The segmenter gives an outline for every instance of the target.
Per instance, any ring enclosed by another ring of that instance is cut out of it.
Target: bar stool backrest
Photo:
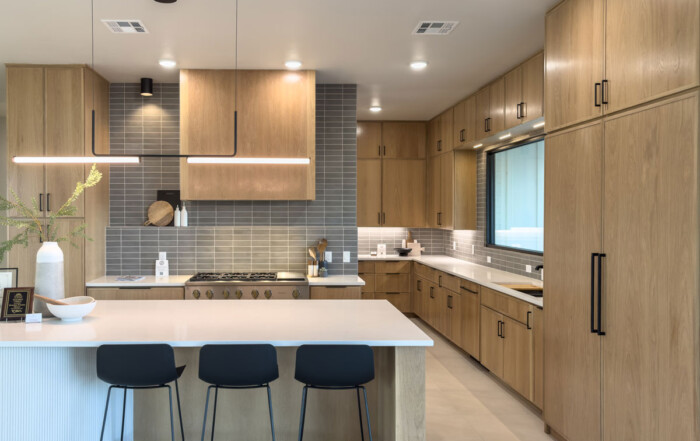
[[[257,386],[268,384],[279,377],[276,348],[268,344],[240,345],[223,345],[205,345],[200,349],[199,376],[201,380],[213,385],[234,387]]]
[[[112,385],[135,387],[145,387],[163,385],[171,382],[177,379],[177,375],[173,348],[166,344],[119,344],[115,345],[101,345],[97,351],[97,376],[103,381]]]
[[[355,387],[369,382],[374,379],[374,360],[373,351],[369,346],[363,345],[302,345],[297,349],[296,360],[295,379],[305,384],[323,387]]]

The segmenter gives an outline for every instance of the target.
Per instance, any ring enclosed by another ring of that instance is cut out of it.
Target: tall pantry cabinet
[[[549,12],[546,21],[546,108],[545,229],[544,256],[546,268],[544,321],[544,420],[548,428],[567,441],[615,441],[696,440],[700,438],[700,226],[698,216],[700,91],[697,87],[700,17],[700,0],[634,2],[625,0],[566,0]],[[582,84],[592,80],[584,97]]]
[[[82,65],[22,65],[10,64],[6,66],[7,80],[7,115],[8,163],[7,184],[24,202],[37,201],[41,223],[46,227],[50,215],[71,195],[78,181],[84,181],[92,165],[72,164],[18,165],[12,162],[13,156],[92,156],[92,111],[95,110],[95,148],[98,153],[107,153],[109,149],[109,83],[92,69]],[[75,204],[77,209],[76,217],[57,219],[55,226],[62,237],[83,223],[87,225],[85,232],[91,240],[75,239],[77,249],[64,242],[60,244],[64,254],[66,296],[84,295],[86,281],[102,276],[105,272],[105,228],[108,222],[109,205],[109,166],[104,164],[97,167],[104,176],[98,185],[87,190]],[[38,238],[32,237],[27,248],[16,246],[6,257],[3,266],[18,267],[19,286],[33,286],[36,254],[41,245]],[[8,237],[13,237],[18,232],[8,227]],[[16,218],[21,219],[21,213],[9,213]]]

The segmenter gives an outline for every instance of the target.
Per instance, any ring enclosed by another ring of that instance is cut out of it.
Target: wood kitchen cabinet
[[[445,335],[457,346],[462,347],[462,294],[460,293],[451,291],[443,287],[443,291],[447,298],[446,300]]]
[[[504,357],[503,374],[503,380],[524,397],[531,399],[531,389],[533,382],[533,334],[528,326],[504,315],[501,333],[502,333]]]
[[[428,155],[433,156],[453,150],[453,109],[450,108],[440,114],[429,123],[429,136]]]
[[[184,288],[180,287],[152,287],[130,288],[117,288],[87,288],[87,295],[101,301],[102,300],[184,300]]]
[[[311,164],[188,164],[185,160],[181,160],[180,186],[183,200],[314,200],[315,194],[315,71],[296,71],[290,82],[290,72],[269,70],[204,70],[182,69],[180,73],[180,133],[182,154],[230,155],[233,151],[234,127],[234,109],[238,109],[238,157],[293,158],[308,158]]]
[[[489,86],[489,98],[490,102],[489,107],[489,113],[488,128],[489,136],[502,131],[505,130],[505,82],[503,76],[493,82]]]
[[[505,94],[505,129],[509,129],[524,123],[543,116],[544,59],[543,53],[539,53],[504,76]]]
[[[569,440],[592,439],[650,441],[660,439],[698,440],[698,417],[697,386],[693,381],[699,371],[697,330],[700,319],[697,305],[699,256],[698,251],[698,124],[700,120],[697,90],[607,117],[594,123],[548,136],[545,202],[545,216],[548,220],[544,252],[547,267],[544,342],[544,420],[554,431]],[[663,216],[644,216],[653,212]],[[659,289],[667,294],[659,297]]]
[[[531,317],[531,325],[533,329],[533,369],[534,373],[533,378],[533,388],[531,400],[536,407],[543,410],[544,404],[544,337],[543,308],[535,308]]]
[[[380,300],[387,300],[399,310],[404,313],[413,312],[411,277],[410,271],[411,265],[411,261],[360,261],[358,265],[358,270],[361,278],[366,281],[371,279],[372,283],[371,292],[370,287],[366,285],[362,298],[368,298]]]
[[[358,152],[357,175],[357,221],[359,226],[423,227],[425,223],[425,164],[426,124],[421,122],[361,122],[358,135]]]
[[[468,145],[477,139],[476,95],[472,95],[454,106],[453,113],[453,134],[452,136],[454,148],[460,148]]]
[[[343,299],[358,300],[362,298],[361,291],[361,287],[357,286],[312,286],[310,289],[310,299],[313,300],[317,299],[322,300],[341,300]]]
[[[501,334],[501,328],[503,321],[503,315],[486,307],[481,306],[480,328],[480,363],[499,378],[503,378],[504,348],[504,343]]]
[[[95,152],[109,153],[109,83],[97,73],[84,65],[31,65],[7,64],[7,86],[8,156],[92,156],[93,134],[93,110],[95,114],[94,136]],[[93,241],[77,240],[78,250],[64,242],[60,244],[64,253],[65,285],[66,295],[84,295],[86,280],[105,275],[105,228],[108,224],[109,204],[109,165],[103,164],[97,167],[104,176],[99,184],[87,190],[75,204],[77,211],[74,217],[57,220],[54,226],[62,236],[83,223],[87,225],[84,233]],[[7,185],[26,203],[36,200],[44,226],[48,219],[72,194],[78,181],[84,181],[92,165],[67,164],[24,165],[8,161]],[[19,267],[20,284],[33,287],[36,253],[40,245],[37,238],[31,238],[29,248],[16,247],[10,252],[2,266]],[[8,231],[9,238],[18,233],[11,227]],[[9,213],[20,217],[22,213]]]
[[[379,159],[382,155],[382,122],[377,122],[357,121],[357,159]]]
[[[490,115],[490,87],[486,86],[479,90],[475,95],[475,106],[476,122],[475,120],[476,127],[477,139],[482,139],[490,136],[488,126]]]
[[[429,227],[447,229],[476,229],[476,152],[464,150],[457,150],[433,157],[429,157],[427,161],[427,183],[426,220]]]
[[[473,357],[478,360],[480,359],[479,351],[480,345],[480,286],[467,280],[459,279],[461,298],[461,348]]]

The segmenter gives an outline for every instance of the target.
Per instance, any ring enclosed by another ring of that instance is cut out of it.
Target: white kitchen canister
[[[54,299],[61,299],[65,298],[64,276],[64,255],[57,242],[43,242],[43,244],[37,253],[36,262],[35,287],[34,286],[35,293]],[[39,301],[34,303],[34,312],[39,312],[47,316],[52,316],[44,302]]]

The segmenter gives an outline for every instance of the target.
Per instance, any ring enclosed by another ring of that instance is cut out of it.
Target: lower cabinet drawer
[[[437,282],[437,270],[436,270],[425,265],[419,263],[415,263],[414,270],[416,275],[432,282]]]
[[[403,273],[408,274],[410,271],[411,261],[379,261],[375,262],[375,273]]]
[[[184,300],[184,288],[178,287],[163,287],[123,288],[93,288],[87,287],[87,295],[97,300]]]
[[[410,274],[375,274],[375,292],[410,292]]]
[[[437,272],[438,282],[438,286],[449,290],[456,293],[460,292],[460,279],[455,276],[439,271]]]
[[[361,291],[359,286],[312,286],[310,290],[310,299],[361,299]]]
[[[535,306],[528,303],[498,292],[486,287],[481,287],[481,304],[488,307],[513,319],[529,326],[530,316]]]
[[[360,273],[359,276],[365,283],[365,285],[361,287],[361,292],[364,293],[370,293],[375,291],[375,275],[373,274],[364,274]]]
[[[375,262],[371,261],[359,261],[358,264],[358,272],[362,274],[363,273],[374,273],[375,271]]]
[[[374,300],[387,300],[393,305],[400,311],[405,313],[410,312],[411,308],[410,301],[411,303],[410,293],[406,292],[378,292],[374,293]]]

